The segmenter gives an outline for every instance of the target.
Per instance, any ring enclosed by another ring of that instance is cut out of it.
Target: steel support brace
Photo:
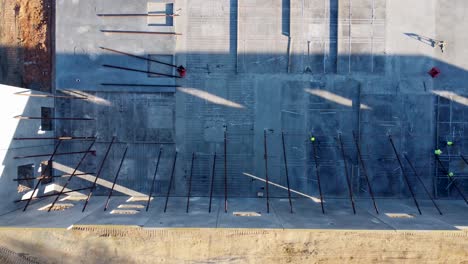
[[[174,179],[175,168],[177,159],[178,152],[176,150],[175,154],[172,168],[171,175],[169,182],[168,190],[167,191],[165,205],[164,209],[164,213],[166,213],[169,199],[170,195],[170,192],[172,188],[172,186]]]
[[[97,181],[99,178],[106,160],[113,144],[115,140],[115,136],[114,136],[106,151],[105,155],[102,161],[98,170],[94,181],[86,200],[82,210],[82,212],[84,212],[94,191],[96,187]]]
[[[352,205],[353,213],[356,214],[355,204],[353,196],[352,188],[351,184],[351,180],[349,174],[347,162],[343,144],[341,136],[341,134],[338,134],[338,138],[340,146],[342,157],[344,163],[345,175],[347,183],[351,205]]]
[[[52,204],[48,211],[49,213],[51,209],[59,199],[60,197],[63,193],[65,189],[68,185],[73,177],[78,174],[76,174],[76,173],[82,163],[85,159],[87,155],[88,154],[95,143],[96,141],[94,140],[90,145],[88,148],[88,149],[82,157],[77,165],[70,176],[65,183],[55,199]]]
[[[195,153],[193,151],[192,155],[191,164],[189,180],[189,183],[187,197],[186,214],[187,213],[189,212],[189,206],[191,193],[192,185],[193,169],[195,157]]]
[[[268,158],[267,143],[267,139],[266,130],[264,130],[264,151],[265,177],[266,200],[267,213],[269,213],[270,206],[269,201],[269,186],[268,167]]]
[[[52,154],[49,159],[45,169],[41,171],[41,175],[35,186],[31,195],[27,201],[27,202],[24,208],[23,207],[23,212],[26,211],[26,210],[30,203],[40,184],[44,178],[48,178],[46,177],[44,177],[44,173],[48,171],[51,167],[52,161],[62,141],[63,140],[59,140],[55,147],[55,148]]]
[[[120,172],[121,168],[126,156],[128,148],[128,146],[126,146],[125,150],[120,163],[114,179],[111,189],[105,204],[104,211],[106,211],[108,207],[111,197],[113,193],[116,182]]]
[[[323,214],[325,214],[323,199],[322,191],[321,186],[320,176],[319,172],[318,155],[315,143],[315,141],[312,141],[313,156],[314,158],[315,164],[315,168],[317,180],[319,193],[320,197],[321,209]]]
[[[362,157],[358,140],[353,130],[353,137],[356,147],[358,153],[359,161],[358,161],[362,168],[362,172],[364,175],[368,186],[369,192],[371,196],[376,213],[379,214],[379,212],[376,203],[373,191],[371,186],[369,176],[368,178],[366,167]]]
[[[287,184],[288,198],[290,207],[290,211],[291,215],[293,213],[293,209],[291,197],[290,183],[289,178],[288,168],[286,152],[284,134],[284,132],[281,133],[282,143],[283,155],[285,170],[286,180]]]
[[[162,148],[160,148],[157,160],[156,166],[153,177],[150,190],[146,207],[146,211],[148,211],[150,205],[152,194],[153,196],[155,182],[157,173],[158,172],[158,168],[160,163],[160,160],[162,152]]]
[[[411,194],[416,207],[420,215],[422,214],[418,203],[412,188],[410,184],[409,179],[404,169],[398,153],[395,146],[392,138],[390,134],[389,136],[389,140],[392,146],[393,150],[398,162],[400,168],[404,177],[406,183]]]
[[[215,151],[213,158],[212,170],[211,177],[210,197],[209,200],[209,207],[208,212],[211,213],[212,205],[212,201],[214,185],[215,172],[216,160],[216,153]]]

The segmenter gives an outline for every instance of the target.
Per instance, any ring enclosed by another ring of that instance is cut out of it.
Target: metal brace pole
[[[105,162],[107,158],[111,148],[115,140],[115,136],[114,136],[106,151],[105,155],[101,163],[97,173],[94,181],[87,198],[83,207],[82,212],[84,212],[91,197],[95,188],[96,188],[96,184],[99,177],[103,168]]]
[[[292,205],[291,194],[290,185],[288,169],[287,162],[286,152],[285,145],[284,132],[281,133],[282,141],[283,154],[285,170],[287,186],[288,196],[290,207],[290,212],[292,215],[293,211],[293,207]]]
[[[374,196],[370,182],[365,165],[364,161],[363,161],[359,145],[355,134],[353,130],[353,137],[356,147],[358,153],[359,161],[360,164],[362,168],[362,171],[364,175],[368,186],[369,192],[371,196],[376,213],[379,214]]]
[[[166,213],[169,199],[170,193],[170,189],[171,191],[174,175],[175,169],[177,158],[178,153],[176,150],[175,154],[172,168],[171,175],[169,183],[168,190],[166,196],[165,206],[164,209],[164,213]]]
[[[312,141],[313,150],[313,154],[315,163],[316,174],[318,186],[319,193],[320,197],[321,207],[322,213],[325,214],[324,206],[323,201],[323,197],[322,193],[320,177],[319,172],[319,167],[318,162],[317,151],[315,143],[315,141]]]
[[[451,183],[456,188],[457,192],[461,195],[465,202],[466,203],[468,204],[468,201],[464,195],[461,191],[453,178],[454,177],[449,176],[449,172],[442,163],[437,155],[435,155],[436,159],[443,170],[445,175],[446,175]]]
[[[426,193],[429,197],[434,205],[438,211],[441,216],[442,214],[442,213],[438,206],[435,202],[432,196],[429,192],[424,183],[418,174],[412,163],[409,159],[405,153],[404,156],[409,165],[416,177],[419,181],[423,187]]]
[[[405,181],[412,196],[414,202],[417,208],[420,215],[422,215],[420,208],[414,193],[409,181],[409,179],[404,169],[401,161],[395,146],[391,135],[389,135],[389,140],[392,146],[394,152],[399,164],[401,170],[404,177]]]
[[[123,156],[120,163],[114,179],[111,189],[105,204],[104,211],[106,211],[108,207],[111,197],[113,193],[116,182],[120,172],[121,168],[126,156],[128,148],[128,146],[126,146]]]
[[[227,198],[228,193],[227,184],[227,130],[226,128],[224,131],[224,209],[226,214],[227,212],[228,201]]]
[[[96,141],[94,140],[90,145],[88,148],[87,152],[83,155],[79,162],[70,176],[65,183],[50,207],[49,206],[48,212],[50,212],[53,207],[63,193],[65,189],[68,185],[73,177],[75,176],[78,169],[84,160]]]
[[[52,161],[62,141],[63,140],[59,140],[55,147],[55,148],[52,154],[49,159],[45,169],[42,171],[41,172],[41,177],[37,182],[30,197],[29,198],[24,208],[23,207],[23,212],[26,211],[26,210],[30,203],[34,195],[43,179],[47,177],[43,177],[45,172],[50,168],[51,168]]]
[[[158,169],[162,152],[162,148],[160,148],[157,161],[156,166],[154,173],[150,190],[146,207],[146,211],[148,211],[150,204],[151,199],[154,189],[155,182]]]
[[[266,199],[267,213],[269,213],[270,206],[269,201],[269,187],[268,168],[268,160],[267,143],[267,139],[266,130],[264,130],[264,150],[265,172],[265,176],[266,182],[265,180],[266,195]]]
[[[355,204],[353,196],[351,182],[349,174],[347,162],[343,144],[341,137],[341,133],[339,133],[338,136],[338,140],[339,140],[342,157],[344,163],[345,173],[347,183],[349,194],[350,199],[354,215],[355,214],[356,214]]]
[[[189,207],[191,192],[192,182],[193,170],[195,155],[194,151],[192,154],[191,166],[189,180],[189,184],[187,198],[186,213],[190,212],[189,211]]]
[[[215,168],[216,162],[216,152],[214,153],[212,169],[211,182],[210,195],[209,204],[209,208],[208,212],[211,213],[212,204],[212,200],[214,185]]]

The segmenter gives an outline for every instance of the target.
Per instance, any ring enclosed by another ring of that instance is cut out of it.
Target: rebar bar
[[[468,204],[468,201],[462,192],[459,188],[454,179],[456,177],[449,175],[449,172],[442,163],[439,158],[438,155],[435,155],[435,157],[445,174],[449,180],[450,183],[453,184],[453,185],[457,191],[467,204]]]
[[[158,170],[159,165],[162,152],[162,148],[160,148],[157,160],[156,166],[153,177],[150,190],[146,207],[146,211],[148,211],[150,204],[151,199],[154,189],[155,182]]]
[[[353,213],[356,214],[355,203],[353,196],[351,181],[349,174],[344,147],[343,144],[341,137],[341,135],[339,132],[338,136],[342,157],[344,163],[345,175],[347,183],[351,205],[352,205]]]
[[[115,135],[112,139],[112,140],[107,149],[104,157],[97,172],[95,179],[88,195],[82,210],[82,212],[84,212],[91,197],[95,188],[96,188],[97,181],[99,178],[106,160],[113,144],[115,140]]]
[[[186,213],[190,212],[189,211],[189,206],[191,193],[192,183],[193,170],[195,155],[194,151],[192,154],[191,166],[190,170],[189,183],[187,197]]]
[[[379,214],[375,199],[370,182],[370,180],[367,174],[367,172],[365,164],[362,158],[362,157],[359,144],[355,134],[353,130],[352,135],[353,133],[353,138],[355,143],[358,154],[359,160],[358,158],[358,163],[361,165],[363,174],[364,174],[367,184],[373,203],[373,205],[377,214]]]
[[[209,200],[209,207],[208,212],[211,213],[212,204],[212,200],[214,185],[215,168],[216,164],[216,152],[214,152],[212,168],[211,177],[210,197]]]
[[[320,176],[319,172],[318,155],[315,143],[315,141],[312,141],[313,156],[314,158],[315,164],[315,168],[317,180],[319,193],[320,197],[321,209],[323,214],[325,214],[323,199],[323,196],[321,186]]]
[[[28,120],[63,120],[82,121],[91,121],[96,119],[90,118],[85,118],[67,117],[35,117],[16,115],[18,116],[14,116],[15,119]]]
[[[78,151],[74,152],[71,152],[57,153],[56,152],[54,156],[69,155],[79,154],[88,153],[93,153],[94,156],[95,152],[96,151]],[[49,156],[52,154],[36,154],[36,155],[18,156],[13,157],[13,159],[18,159],[29,158],[40,157]]]
[[[227,212],[227,205],[228,207],[227,200],[227,195],[228,191],[227,186],[227,127],[224,131],[224,210],[226,214]]]
[[[288,196],[290,208],[290,212],[292,215],[293,211],[293,207],[292,205],[291,194],[290,185],[288,169],[286,152],[284,134],[284,132],[281,133],[282,140],[283,158],[284,162],[286,179],[287,185]]]
[[[432,196],[426,187],[424,183],[417,172],[412,163],[409,159],[406,154],[403,154],[403,155],[410,166],[414,174],[423,187],[424,190],[431,200],[433,204],[436,208],[440,215],[442,215],[442,213],[440,209],[436,203]]]
[[[111,30],[101,29],[100,31],[104,33],[113,33],[132,34],[145,34],[164,35],[174,35],[172,36],[182,35],[181,33],[171,32],[163,32],[145,31],[139,31],[121,30]]]
[[[112,65],[104,64],[101,66],[110,68],[123,70],[137,72],[142,73],[151,74],[168,77],[175,78],[182,78],[179,76],[168,74],[161,73],[150,71],[141,70],[132,68],[118,66]]]
[[[392,146],[394,153],[396,157],[401,170],[404,177],[406,183],[410,192],[416,207],[420,215],[422,215],[422,213],[412,188],[410,184],[408,176],[407,177],[406,172],[404,169],[398,153],[395,146],[391,135],[389,135],[389,140]]]
[[[264,155],[265,173],[265,180],[266,180],[265,184],[266,198],[266,202],[267,212],[268,214],[270,209],[269,198],[269,187],[268,168],[268,164],[267,139],[266,130],[264,130]]]
[[[55,148],[47,163],[46,168],[43,170],[41,170],[41,177],[37,182],[30,197],[29,198],[24,208],[23,207],[23,212],[26,211],[26,210],[30,203],[40,184],[45,177],[43,177],[44,175],[48,170],[49,169],[51,169],[52,160],[60,145],[62,141],[60,140],[59,140],[55,147]]]
[[[165,205],[164,209],[164,213],[166,213],[167,208],[170,195],[170,193],[172,186],[174,175],[178,152],[176,150],[175,154],[172,168],[171,175],[169,182],[169,184],[166,197]]]
[[[179,66],[172,64],[164,62],[149,58],[141,56],[128,53],[112,49],[104,47],[100,47],[101,49],[113,52],[119,54],[125,55],[131,57],[143,60],[157,63],[168,66],[176,68]]]
[[[127,154],[128,147],[127,145],[123,154],[122,158],[115,176],[113,182],[111,189],[108,196],[105,204],[104,211],[106,211],[108,207],[109,203],[113,193],[116,182],[120,172],[122,166],[124,161]]]

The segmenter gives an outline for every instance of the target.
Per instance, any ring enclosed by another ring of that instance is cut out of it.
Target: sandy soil
[[[15,85],[43,91],[50,91],[51,87],[52,65],[51,32],[53,0],[0,0],[0,82],[6,84]]]
[[[38,263],[196,263],[346,263],[468,263],[468,231],[450,231],[446,232],[432,231],[425,232],[367,231],[301,230],[223,229],[166,229],[144,230],[139,228],[109,227],[87,227],[70,230],[56,229],[0,229],[0,245]]]

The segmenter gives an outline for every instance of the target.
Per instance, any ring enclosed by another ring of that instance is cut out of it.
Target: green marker
[[[447,143],[447,146],[452,146],[453,144],[453,142],[451,141],[447,141],[446,145]]]
[[[453,177],[454,175],[454,173],[453,172],[449,172],[448,175],[449,177]]]
[[[312,136],[310,139],[313,143],[315,141],[315,137]]]
[[[443,152],[439,149],[436,149],[434,152],[435,155],[441,155],[442,153]]]

